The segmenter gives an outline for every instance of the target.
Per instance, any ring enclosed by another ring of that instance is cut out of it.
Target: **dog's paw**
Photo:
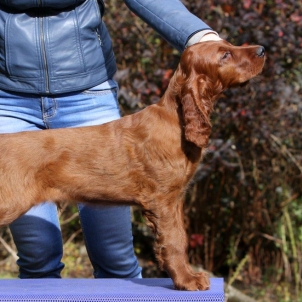
[[[179,290],[195,291],[202,290],[208,290],[210,287],[210,282],[208,274],[203,272],[198,272],[200,273],[193,273],[186,277],[188,278],[183,278],[182,281],[175,282],[175,288]]]

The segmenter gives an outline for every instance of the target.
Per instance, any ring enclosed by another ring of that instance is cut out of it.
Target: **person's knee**
[[[57,225],[40,217],[30,215],[26,215],[9,225],[18,251],[19,260],[18,258],[17,263],[20,269],[20,278],[40,278],[47,277],[60,278],[60,273],[64,266],[61,262],[63,252],[61,231]]]
[[[17,261],[19,268],[20,273],[19,276],[21,278],[60,278],[60,274],[64,266],[65,265],[61,262],[62,256],[62,250],[59,246],[55,247],[52,242],[49,242],[49,240],[44,240],[34,249],[18,252],[19,258]]]

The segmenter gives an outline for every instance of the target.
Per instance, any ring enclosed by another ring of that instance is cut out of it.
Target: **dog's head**
[[[187,48],[184,52],[181,57],[180,63],[174,77],[174,88],[182,106],[183,115],[185,126],[185,136],[187,140],[192,142],[201,147],[205,147],[208,142],[208,138],[211,130],[210,115],[213,109],[214,102],[221,92],[228,88],[244,84],[261,72],[265,61],[265,51],[263,46],[235,46],[223,40],[220,41],[211,41],[198,43]]]
[[[240,85],[246,82],[260,73],[264,65],[265,59],[265,50],[263,46],[234,46],[226,41],[222,40],[220,41],[211,41],[198,43],[186,49],[181,57],[180,66],[184,76],[187,80],[192,77],[196,80],[202,80],[199,82],[208,81],[208,86],[215,84],[224,89]]]

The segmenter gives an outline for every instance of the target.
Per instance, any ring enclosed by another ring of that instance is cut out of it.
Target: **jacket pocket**
[[[99,32],[102,21],[100,15],[99,7],[96,0],[87,0],[72,10],[63,12],[47,18],[47,39],[46,44],[48,53],[49,67],[51,76],[57,77],[80,73],[88,72],[99,67],[104,63],[102,59],[102,38]]]
[[[28,18],[27,14],[21,13],[6,14],[2,11],[2,17],[6,15],[4,32],[5,54],[6,71],[11,77],[30,78],[37,78],[41,76],[40,72],[41,60],[39,49],[37,42],[37,22],[36,18]]]

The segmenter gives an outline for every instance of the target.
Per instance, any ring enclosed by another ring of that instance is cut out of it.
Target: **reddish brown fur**
[[[265,56],[257,54],[258,46],[236,47],[224,41],[200,43],[190,47],[183,54],[178,67],[166,92],[158,104],[152,105],[140,112],[100,126],[5,134],[0,136],[0,225],[8,224],[32,207],[46,200],[76,202],[85,202],[93,204],[107,203],[140,205],[156,237],[155,250],[160,267],[169,273],[177,289],[192,290],[204,290],[209,288],[209,281],[206,274],[192,272],[186,256],[187,240],[183,220],[183,200],[188,184],[193,176],[208,142],[211,130],[210,115],[215,99],[225,89],[245,82],[262,71]],[[231,55],[225,56],[228,51]]]

